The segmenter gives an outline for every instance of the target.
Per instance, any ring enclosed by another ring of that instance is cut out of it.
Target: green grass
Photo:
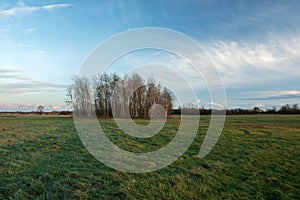
[[[266,115],[253,115],[249,116],[227,116],[225,127],[217,144],[209,155],[201,160],[197,156],[208,126],[209,116],[202,116],[197,136],[188,151],[175,162],[167,167],[157,171],[141,174],[124,173],[109,168],[92,157],[83,146],[76,132],[72,118],[48,118],[46,117],[0,118],[0,199],[300,199],[300,116]],[[124,149],[135,152],[146,152],[158,149],[170,142],[175,135],[180,121],[178,117],[172,117],[161,132],[149,139],[137,139],[123,133],[111,119],[100,122],[110,139]],[[139,120],[138,123],[146,125],[147,121]]]

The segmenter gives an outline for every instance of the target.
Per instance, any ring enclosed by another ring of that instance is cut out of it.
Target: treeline
[[[283,114],[300,114],[300,107],[299,109],[298,104],[293,104],[291,107],[289,104],[285,104],[287,105],[282,106],[280,110],[278,110],[278,113]]]
[[[299,109],[297,104],[295,104],[291,106],[289,104],[285,104],[287,105],[284,105],[279,109],[278,110],[274,107],[270,109],[261,109],[257,107],[255,107],[252,109],[240,109],[242,108],[234,109],[229,109],[226,111],[227,115],[237,115],[254,114],[300,114],[300,109]]]
[[[241,115],[260,114],[300,114],[300,109],[297,104],[293,104],[292,106],[288,104],[285,105],[284,105],[278,110],[274,107],[271,109],[261,109],[257,107],[255,107],[252,109],[241,109],[243,108],[227,109],[226,111],[226,115]],[[183,110],[185,114],[188,114],[192,115],[196,114],[205,115],[209,115],[212,113],[212,109],[205,109],[204,107],[198,108],[187,106],[189,107],[184,107],[177,109],[173,109],[172,115],[173,114],[181,114]],[[214,113],[218,114],[219,113],[223,113],[219,111],[221,110],[214,110]]]
[[[149,114],[154,117],[170,116],[172,113],[172,99],[171,92],[166,88],[158,84],[157,85],[153,79],[143,80],[141,76],[135,74],[128,76],[121,77],[116,74],[103,74],[101,75],[97,75],[91,80],[84,78],[75,77],[72,84],[67,88],[66,103],[73,106],[73,114],[76,116],[90,116],[96,111],[97,118],[149,118]],[[161,105],[155,108],[165,108],[163,109],[151,109],[153,105]]]

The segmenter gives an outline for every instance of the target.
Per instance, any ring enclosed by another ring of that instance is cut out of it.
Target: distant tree
[[[299,114],[300,112],[298,105],[299,104],[293,104],[293,105],[291,109],[291,113],[294,114]]]
[[[272,108],[272,113],[276,113],[276,107],[274,105]]]
[[[260,112],[260,108],[258,107],[254,107],[253,109],[254,113],[259,113]]]
[[[38,106],[37,107],[36,112],[37,112],[41,115],[44,111],[44,106],[40,105]]]
[[[298,104],[293,104],[293,108],[294,110],[298,110],[299,108],[298,109]]]

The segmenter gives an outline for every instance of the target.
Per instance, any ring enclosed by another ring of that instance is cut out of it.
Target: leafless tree
[[[149,118],[149,111],[152,105],[159,104],[166,110],[164,115],[167,116],[171,115],[172,109],[172,98],[169,90],[165,88],[162,90],[160,84],[156,85],[154,79],[149,79],[146,85],[140,75],[134,74],[130,76],[125,76],[122,78],[116,74],[102,74],[94,77],[92,82],[85,78],[74,77],[72,85],[68,87],[65,101],[68,105],[73,104],[74,114],[80,116],[91,116],[92,109],[94,108],[98,117],[103,118],[109,118],[113,117],[122,118],[130,117],[135,118]],[[157,113],[151,113],[156,117]]]
[[[37,112],[41,115],[44,111],[44,106],[40,105],[38,106],[37,107],[36,112]]]
[[[73,108],[74,115],[79,116],[86,116],[90,117],[92,111],[93,105],[91,101],[92,100],[91,95],[90,81],[85,77],[81,78],[75,77],[73,79],[73,84],[67,88],[67,96],[65,102],[70,105],[72,104]]]

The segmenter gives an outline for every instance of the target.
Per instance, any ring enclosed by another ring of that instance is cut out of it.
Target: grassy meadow
[[[0,117],[0,199],[300,199],[300,115],[249,115],[247,116],[227,116],[225,126],[218,143],[207,157],[200,160],[197,156],[208,127],[210,116],[201,116],[200,123],[197,136],[187,152],[176,161],[167,167],[154,172],[139,174],[124,173],[110,168],[99,162],[87,152],[76,132],[72,118],[62,117]],[[123,133],[112,120],[101,120],[100,123],[112,141],[124,149],[135,152],[146,152],[158,149],[169,143],[176,134],[180,120],[177,115],[169,119],[161,132],[148,139],[137,139]],[[136,120],[140,124],[147,124],[147,120]]]

